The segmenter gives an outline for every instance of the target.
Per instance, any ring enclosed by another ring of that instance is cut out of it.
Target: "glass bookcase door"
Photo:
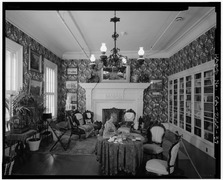
[[[171,79],[169,82],[169,122],[172,123],[173,123],[173,89],[172,86],[173,88],[173,83]]]
[[[192,126],[191,126],[192,124],[192,104],[191,97],[192,93],[191,95],[192,81],[192,76],[186,76],[186,131],[191,132],[192,128],[191,130]]]
[[[178,79],[175,79],[174,82],[174,95],[173,93],[174,97],[174,123],[173,121],[174,125],[176,125],[177,127],[178,123],[178,97],[177,99],[178,95]]]
[[[179,102],[180,106],[179,115],[179,127],[183,129],[184,129],[184,110],[185,104],[184,106],[185,102],[184,93],[184,87],[185,89],[184,84],[184,78],[180,78],[179,91]]]
[[[203,103],[204,111],[204,125],[204,139],[205,139],[213,143],[214,133],[214,81],[213,70],[209,70],[204,72],[204,84],[203,88],[204,96]]]
[[[201,137],[202,133],[201,132],[201,121],[202,117],[200,116],[202,116],[201,109],[201,96],[202,98],[201,89],[201,73],[198,73],[194,75],[194,134],[200,137]]]

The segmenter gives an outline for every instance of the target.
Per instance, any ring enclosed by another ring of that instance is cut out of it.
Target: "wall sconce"
[[[145,59],[144,59],[143,55],[144,57],[144,52],[143,47],[140,47],[138,53],[139,56],[138,61],[141,66],[143,64]]]
[[[96,64],[95,63],[95,59],[96,59],[93,53],[90,58],[91,64],[90,62],[90,66],[93,70]]]

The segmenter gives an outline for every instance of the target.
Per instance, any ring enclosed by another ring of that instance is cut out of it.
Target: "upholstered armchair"
[[[85,124],[93,124],[93,125],[95,132],[95,133],[99,133],[98,132],[101,128],[102,124],[103,123],[96,120],[94,121],[93,117],[94,119],[94,113],[92,111],[86,110],[83,114],[83,116]]]
[[[92,124],[93,122],[94,113],[88,110],[86,110],[83,114],[83,116],[85,124]]]

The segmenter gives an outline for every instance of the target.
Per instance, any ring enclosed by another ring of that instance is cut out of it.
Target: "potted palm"
[[[9,111],[10,116],[10,122],[11,132],[14,133],[22,133],[30,129],[33,129],[38,130],[38,127],[41,127],[42,119],[42,115],[45,111],[44,100],[45,95],[43,94],[39,96],[35,96],[29,93],[28,90],[21,89],[16,95],[11,97],[5,101],[6,107]],[[41,139],[40,137],[35,137],[28,140],[28,144],[30,145],[30,150],[33,151],[38,150]]]
[[[29,130],[29,121],[31,114],[29,107],[30,95],[23,89],[21,89],[16,95],[12,95],[5,101],[6,103],[6,108],[8,109],[10,118],[9,122],[10,124],[11,133],[18,133],[16,134],[22,133],[28,130]]]
[[[32,96],[32,101],[30,103],[30,108],[32,119],[32,121],[31,125],[32,129],[35,129],[39,131],[39,133],[40,133],[42,125],[43,125],[42,117],[44,112],[45,112],[44,99],[45,95],[44,94],[40,96]],[[39,136],[40,137],[35,137],[28,139],[28,143],[31,151],[35,151],[39,149],[40,141],[41,143],[41,137]]]

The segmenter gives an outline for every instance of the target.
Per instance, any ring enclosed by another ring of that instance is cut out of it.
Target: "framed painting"
[[[77,102],[77,93],[69,93],[71,92],[67,93],[67,102],[71,104],[73,104]]]
[[[151,80],[151,82],[149,83],[151,83],[150,87],[151,91],[156,92],[162,91],[163,87],[163,83],[162,79],[158,80]]]
[[[42,71],[42,55],[40,55],[34,51],[29,48],[29,70],[41,73]]]
[[[112,67],[102,68],[101,71],[101,82],[105,82],[109,83],[120,82],[118,83],[129,82],[130,80],[130,67],[128,66],[124,66],[122,67]]]
[[[42,93],[42,82],[35,80],[30,80],[29,86],[29,90],[30,94],[34,95],[35,96],[40,96]]]
[[[66,88],[69,89],[77,89],[77,81],[66,81]]]
[[[70,75],[76,75],[77,73],[77,68],[67,68],[67,74]]]

